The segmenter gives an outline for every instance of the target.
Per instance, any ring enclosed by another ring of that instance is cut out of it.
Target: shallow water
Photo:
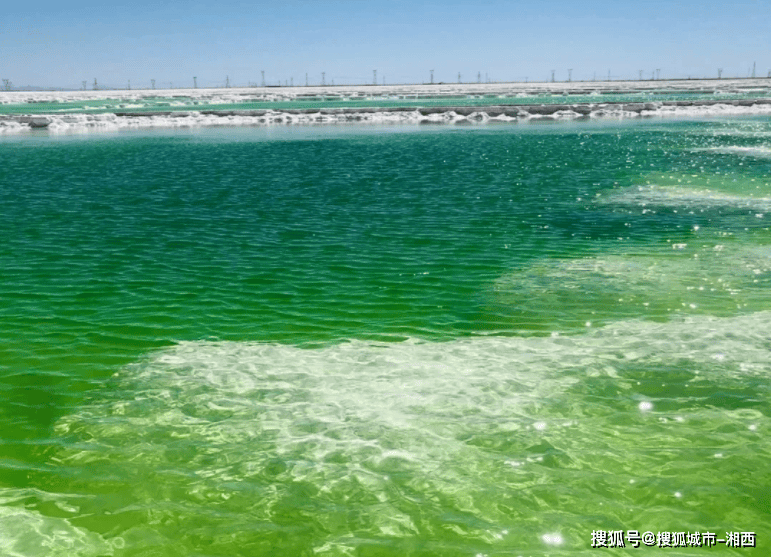
[[[0,213],[5,241],[0,247],[0,518],[0,554],[12,555],[589,555],[593,530],[757,532],[757,548],[666,548],[672,554],[766,555],[771,528],[769,415],[771,354],[770,122],[766,119],[445,127],[254,128],[67,136],[32,135],[0,139]]]

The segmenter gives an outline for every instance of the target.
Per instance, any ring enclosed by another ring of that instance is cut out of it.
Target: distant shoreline
[[[751,115],[771,115],[771,79],[693,80],[597,82],[491,84],[395,86],[323,87],[160,90],[124,91],[80,91],[65,93],[39,92],[0,92],[0,134],[17,133],[38,129],[66,132],[147,128],[182,128],[216,126],[246,126],[362,123],[439,123],[510,122],[542,119],[573,120],[597,118],[696,117]],[[580,96],[579,102],[570,102],[570,96]],[[681,100],[689,95],[708,97]],[[645,99],[628,98],[643,94]],[[8,113],[2,114],[4,106],[9,106]]]
[[[371,90],[381,88],[434,88],[451,86],[472,88],[477,87],[505,88],[512,89],[534,87],[540,90],[545,87],[560,89],[576,87],[582,90],[587,88],[606,87],[614,88],[620,86],[635,88],[635,83],[640,90],[655,88],[656,83],[668,86],[679,84],[713,83],[717,85],[724,84],[743,84],[754,83],[770,85],[771,77],[742,77],[720,78],[699,77],[701,78],[672,78],[629,80],[590,80],[552,81],[526,81],[466,82],[405,83],[383,84],[364,83],[360,84],[339,84],[291,85],[273,84],[224,87],[211,87],[151,88],[145,87],[129,88],[109,87],[93,89],[76,89],[49,87],[24,86],[6,91],[0,89],[0,95],[7,93],[138,93],[166,91],[183,92],[208,91],[230,91],[247,90],[251,91],[268,90],[316,90],[321,89],[338,91],[343,90]]]

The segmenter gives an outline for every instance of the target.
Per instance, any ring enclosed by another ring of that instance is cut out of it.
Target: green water
[[[771,121],[762,119],[440,127],[337,127],[251,128],[64,136],[38,132],[0,142],[0,552],[8,556],[501,555],[585,555],[633,553],[767,555],[771,536],[771,441],[771,291]],[[756,532],[758,547],[591,549],[593,530]]]
[[[439,95],[421,94],[357,96],[304,96],[289,100],[267,100],[257,95],[240,94],[243,100],[228,99],[225,103],[221,96],[193,97],[183,94],[174,97],[108,98],[13,104],[0,104],[0,114],[93,114],[119,112],[150,112],[217,110],[262,110],[360,108],[474,106],[583,103],[686,101],[711,100],[738,100],[768,97],[770,91],[705,93],[697,92],[660,90],[634,93],[570,94],[544,94],[520,96],[512,95]]]

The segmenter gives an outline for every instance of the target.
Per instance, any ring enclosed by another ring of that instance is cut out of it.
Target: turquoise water
[[[643,92],[605,92],[601,94],[536,94],[521,96],[514,94],[488,95],[472,95],[461,93],[454,95],[430,94],[362,95],[358,94],[351,96],[342,91],[339,96],[301,95],[294,99],[276,100],[265,100],[262,93],[248,94],[241,93],[242,100],[231,98],[223,102],[221,90],[218,98],[196,97],[182,93],[172,97],[160,97],[125,98],[126,92],[120,92],[124,97],[77,100],[64,100],[15,104],[0,104],[0,114],[93,114],[119,112],[151,112],[215,110],[260,110],[365,108],[472,106],[583,103],[686,101],[713,100],[742,100],[768,97],[769,90],[745,92],[716,92],[711,93],[687,91],[654,90]],[[281,94],[283,90],[277,89],[274,94]]]
[[[475,126],[252,128],[62,136],[40,132],[0,140],[0,394],[0,555],[199,555],[565,555],[619,553],[590,547],[593,530],[756,532],[758,548],[655,548],[673,554],[767,555],[771,533],[770,403],[771,337],[771,121],[756,119]]]

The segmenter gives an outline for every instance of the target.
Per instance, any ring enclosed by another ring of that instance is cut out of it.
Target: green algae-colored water
[[[10,556],[408,556],[666,554],[768,555],[771,536],[771,231],[771,121],[757,118],[728,120],[568,123],[529,125],[251,128],[62,136],[39,132],[0,139],[0,552]],[[755,532],[757,547],[591,548],[593,530],[704,533]]]
[[[209,96],[195,97],[183,92],[173,97],[151,96],[126,97],[127,91],[116,92],[115,98],[108,97],[84,100],[73,100],[39,101],[15,104],[0,104],[0,114],[92,114],[122,112],[148,112],[219,110],[281,110],[290,109],[301,110],[347,108],[383,108],[477,106],[505,105],[599,103],[722,100],[742,100],[768,97],[769,91],[764,89],[746,92],[716,92],[711,93],[667,90],[623,93],[619,92],[596,94],[568,94],[554,93],[519,95],[513,94],[491,95],[470,95],[466,94],[446,95],[437,94],[351,95],[342,91],[338,96],[324,96],[302,95],[292,99],[274,100],[265,99],[262,92],[252,95],[242,93],[225,101],[221,90]]]

